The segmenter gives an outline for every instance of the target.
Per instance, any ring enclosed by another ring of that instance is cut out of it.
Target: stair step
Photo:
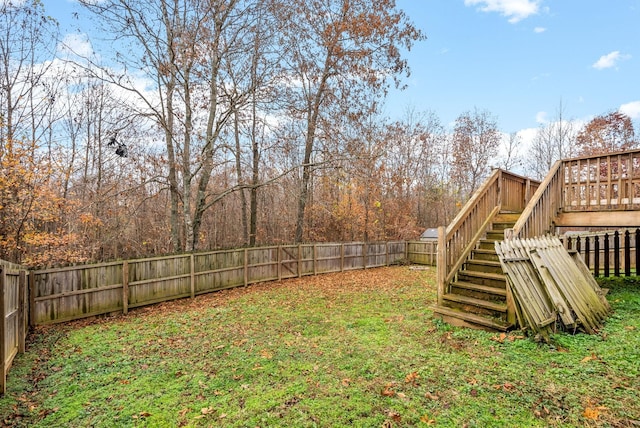
[[[476,260],[499,261],[499,257],[498,257],[496,252],[495,249],[476,249],[472,251],[472,259]]]
[[[512,228],[515,224],[514,222],[502,221],[497,221],[499,222],[494,221],[493,223],[492,221],[492,230],[504,232],[505,229]]]
[[[468,282],[460,281],[456,281],[451,284],[451,288],[457,288],[471,291],[481,293],[502,297],[506,297],[506,288],[501,288],[481,285]]]
[[[497,302],[489,301],[468,296],[459,295],[459,294],[448,293],[443,296],[443,300],[448,301],[454,302],[469,306],[474,306],[480,308],[486,309],[497,312],[503,313],[507,313],[507,307],[506,303]]]
[[[502,212],[497,214],[494,218],[494,223],[499,222],[511,222],[515,224],[519,218],[521,214],[521,213],[514,212],[510,213],[504,212]]]
[[[506,331],[513,327],[512,325],[503,321],[485,317],[474,314],[463,312],[450,308],[439,306],[432,306],[431,308],[436,316],[440,315],[445,321],[453,325],[464,327],[493,331]]]
[[[458,281],[470,282],[475,283],[481,285],[497,287],[502,288],[506,288],[506,277],[504,274],[481,272],[466,270],[466,269],[458,272]]]
[[[466,270],[470,271],[486,273],[491,273],[502,274],[503,272],[502,267],[499,261],[472,259],[474,258],[467,260],[466,265]]]
[[[480,239],[478,247],[479,249],[492,250],[495,252],[495,240],[487,239]]]
[[[504,231],[490,229],[492,230],[487,230],[486,235],[486,240],[499,241],[505,240],[504,239]]]

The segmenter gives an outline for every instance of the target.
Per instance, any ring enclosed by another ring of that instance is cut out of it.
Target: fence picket
[[[638,268],[640,264],[640,228],[600,232],[586,232],[576,236],[567,235],[564,239],[567,248],[579,252],[586,266],[593,271],[595,277],[602,275],[606,277],[623,275],[627,276],[638,275]],[[578,245],[581,240],[585,245]]]

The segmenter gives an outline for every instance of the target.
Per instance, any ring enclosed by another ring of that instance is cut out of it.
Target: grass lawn
[[[440,426],[462,427],[585,426],[640,426],[640,282],[620,280],[606,283],[613,312],[599,336],[555,334],[552,344],[538,344],[516,332],[505,335],[453,328],[434,319],[428,306],[436,301],[435,270],[412,270],[405,266],[319,276],[251,286],[134,310],[127,315],[43,328],[30,337],[27,353],[18,356],[9,374],[7,395],[0,399],[0,425],[42,427],[313,427],[361,426],[366,427]]]

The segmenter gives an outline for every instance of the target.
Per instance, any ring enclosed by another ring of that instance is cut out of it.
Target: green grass
[[[435,271],[414,271],[405,266],[314,277],[252,286],[141,309],[124,316],[39,329],[30,339],[27,353],[18,356],[10,372],[8,394],[0,400],[0,424],[35,427],[199,427],[218,426],[243,427],[438,426],[465,427],[540,426],[630,426],[640,423],[640,282],[627,279],[606,281],[613,313],[598,336],[556,334],[551,344],[539,344],[516,333],[505,336],[451,327],[433,318],[428,306],[435,301]]]

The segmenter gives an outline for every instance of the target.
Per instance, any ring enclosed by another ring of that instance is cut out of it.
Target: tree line
[[[435,112],[407,108],[400,119],[390,119],[382,113],[386,92],[393,86],[401,86],[410,69],[402,53],[426,37],[391,0],[239,0],[81,0],[83,20],[91,18],[96,30],[91,39],[61,34],[58,26],[38,0],[1,3],[0,29],[0,258],[36,266],[136,257],[185,251],[309,241],[415,239],[424,228],[447,224],[494,167],[519,168],[541,178],[554,160],[572,153],[638,146],[630,118],[616,112],[600,116],[577,131],[563,116],[540,128],[528,152],[523,154],[519,135],[506,136],[499,130],[497,117],[478,107],[461,113],[451,128],[443,125]]]

